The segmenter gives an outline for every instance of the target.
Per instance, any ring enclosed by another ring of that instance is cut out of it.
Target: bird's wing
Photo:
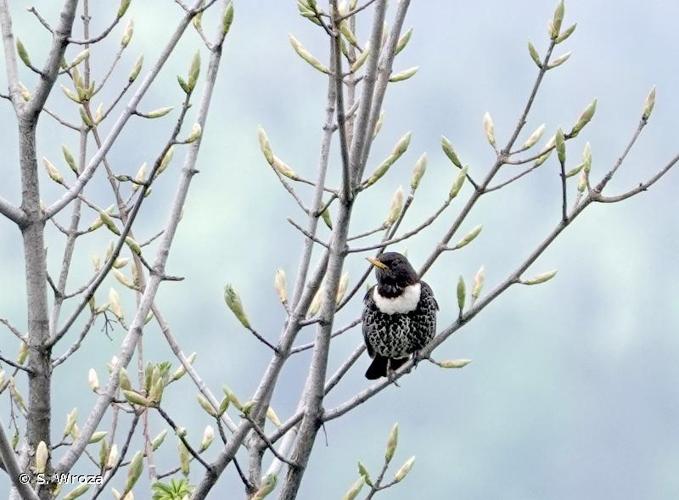
[[[434,307],[438,312],[439,308],[439,307],[438,303],[435,298],[433,291],[429,285],[425,282],[421,280],[422,293],[423,295],[426,299],[427,300],[431,301]]]
[[[365,343],[368,353],[371,358],[374,357],[374,351],[368,340],[368,333],[373,323],[372,318],[378,311],[373,298],[373,292],[374,286],[369,288],[364,297],[364,308],[362,314],[362,331]]]

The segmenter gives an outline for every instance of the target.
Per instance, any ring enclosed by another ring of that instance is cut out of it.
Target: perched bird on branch
[[[374,259],[368,258],[376,270],[377,285],[370,288],[364,297],[364,308],[362,316],[362,329],[368,353],[373,360],[365,374],[366,378],[373,380],[384,376],[390,377],[391,373],[407,361],[410,355],[420,350],[433,338],[436,328],[436,315],[439,308],[431,288],[426,282],[422,281],[405,256],[395,252],[386,252]]]

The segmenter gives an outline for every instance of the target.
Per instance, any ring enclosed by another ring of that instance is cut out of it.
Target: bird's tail
[[[388,368],[395,370],[404,364],[408,359],[408,357],[400,358],[387,358],[376,354],[365,374],[365,377],[370,380],[375,380],[381,377],[387,377],[388,373],[387,374]]]

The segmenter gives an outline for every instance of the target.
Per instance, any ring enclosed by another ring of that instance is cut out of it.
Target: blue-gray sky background
[[[423,362],[416,372],[344,418],[327,424],[327,446],[320,435],[299,498],[340,498],[357,476],[356,460],[378,471],[389,426],[398,421],[402,432],[394,467],[416,454],[415,468],[403,483],[383,494],[384,498],[537,499],[587,498],[666,499],[679,497],[679,371],[677,235],[677,173],[671,173],[647,193],[618,205],[592,206],[531,269],[531,275],[558,267],[559,275],[547,285],[511,289],[439,350],[437,358],[471,358],[474,362],[462,371],[445,371]],[[197,369],[215,392],[225,383],[247,400],[270,358],[260,344],[243,331],[223,305],[222,288],[229,281],[239,290],[253,324],[271,340],[277,337],[284,317],[271,283],[277,266],[294,277],[302,242],[284,218],[302,216],[263,161],[256,142],[256,126],[264,125],[277,154],[306,176],[312,176],[317,163],[326,81],[293,53],[286,36],[292,32],[320,59],[327,60],[327,42],[319,29],[298,16],[294,1],[237,1],[235,22],[229,37],[194,181],[167,271],[187,277],[184,282],[163,284],[158,300],[185,351],[198,351]],[[354,233],[382,222],[394,189],[409,182],[411,168],[421,152],[429,152],[429,168],[403,227],[412,227],[429,215],[446,195],[456,172],[439,150],[440,134],[448,135],[476,178],[482,176],[493,160],[480,123],[486,110],[494,117],[499,142],[506,142],[537,72],[525,48],[529,39],[542,51],[547,47],[546,25],[555,3],[524,0],[517,2],[413,1],[405,27],[414,27],[413,40],[396,61],[396,70],[419,65],[416,77],[390,87],[385,104],[385,123],[371,155],[369,169],[383,158],[403,132],[414,132],[408,154],[357,204]],[[559,125],[567,129],[593,97],[599,98],[596,118],[569,147],[569,163],[575,165],[587,140],[592,143],[595,180],[613,164],[637,125],[645,95],[654,83],[658,90],[657,108],[641,139],[609,190],[617,193],[650,176],[677,153],[676,129],[679,106],[679,38],[675,36],[679,4],[670,1],[618,2],[571,0],[567,4],[565,25],[578,21],[577,31],[557,52],[573,50],[571,60],[548,75],[523,136],[545,122],[550,135]],[[502,280],[558,221],[560,207],[558,167],[553,159],[524,181],[482,200],[462,229],[484,224],[483,234],[463,251],[443,255],[427,276],[441,304],[440,325],[449,325],[456,316],[455,283],[461,273],[469,282],[480,265],[486,266],[488,288]],[[83,348],[55,373],[55,436],[60,434],[66,413],[76,405],[83,419],[95,399],[87,387],[87,370],[94,366],[103,380],[106,362],[116,352],[123,331],[108,340],[96,326]],[[130,11],[136,22],[135,36],[114,79],[121,83],[140,52],[153,62],[175,24],[179,10],[171,0],[134,1]],[[24,284],[20,234],[8,221],[0,221],[0,314],[24,328]],[[136,119],[113,148],[109,158],[118,172],[133,174],[143,161],[151,161],[169,132],[170,119],[144,123]],[[143,103],[142,110],[180,103],[181,95],[174,75],[184,73],[200,40],[190,32]],[[17,202],[20,195],[15,126],[9,104],[0,106],[3,196]],[[164,223],[176,183],[180,161],[176,158],[142,212],[138,240],[151,235]],[[184,379],[163,404],[196,440],[209,420],[196,403],[194,386]],[[286,366],[273,406],[283,420],[294,411],[310,356],[308,352]],[[50,40],[20,2],[13,2],[15,30],[35,61],[43,61]],[[63,142],[75,150],[77,137],[43,116],[40,126],[39,155],[51,158],[66,173],[59,151]],[[458,200],[433,226],[406,244],[409,258],[419,267],[462,204]],[[110,239],[102,230],[82,242],[69,288],[74,288],[91,274],[90,255],[104,251]],[[365,387],[365,356],[327,400],[331,407]],[[144,332],[147,360],[172,359],[155,326]],[[333,342],[331,370],[361,341],[359,329]],[[121,28],[92,57],[97,81],[116,50]],[[231,468],[217,484],[213,498],[240,498],[243,490]],[[60,261],[64,239],[50,229],[48,255],[53,276]],[[86,192],[102,207],[113,203],[102,175]],[[175,439],[168,439],[156,458],[161,471],[176,464]],[[79,117],[57,88],[49,105],[76,122]],[[94,3],[95,33],[108,22],[111,9]],[[357,254],[347,261],[352,284],[365,267]],[[338,326],[359,315],[359,299],[339,315]],[[0,339],[2,353],[16,352],[16,338],[6,333]],[[44,175],[44,199],[47,204],[61,193]],[[36,3],[45,16],[54,19],[60,2]],[[361,18],[360,39],[366,39],[368,17]],[[126,313],[132,315],[133,296],[125,296]],[[300,341],[313,339],[313,328],[302,331]],[[22,80],[32,85],[32,75],[22,67]],[[199,467],[193,466],[192,481],[200,479]],[[330,163],[336,180],[338,155]],[[108,103],[118,86],[102,97]],[[0,405],[7,420],[7,398]],[[97,294],[102,303],[109,286]],[[84,225],[94,217],[86,210]]]

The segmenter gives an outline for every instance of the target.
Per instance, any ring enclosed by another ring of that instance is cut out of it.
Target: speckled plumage
[[[369,290],[364,299],[364,308],[362,317],[364,339],[370,356],[373,357],[377,354],[386,358],[403,358],[421,349],[433,338],[436,328],[436,315],[438,307],[432,290],[426,282],[421,282],[420,300],[413,311],[403,314],[385,314],[379,311],[373,297],[374,286]]]

